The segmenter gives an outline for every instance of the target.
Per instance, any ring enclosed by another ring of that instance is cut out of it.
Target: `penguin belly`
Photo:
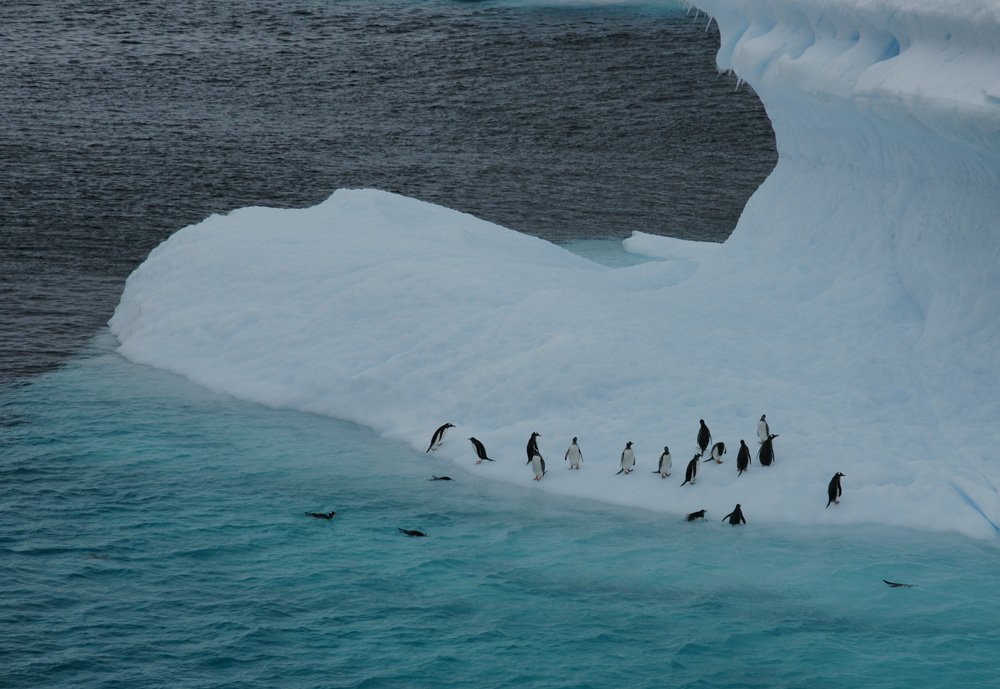
[[[536,454],[532,456],[531,466],[532,464],[532,469],[537,479],[541,478],[544,472],[542,464],[542,459],[540,455]]]
[[[573,468],[578,467],[580,462],[581,454],[576,445],[570,447],[567,456],[568,461],[569,459],[570,467]]]
[[[631,472],[635,464],[634,453],[630,450],[626,450],[623,455],[622,460],[622,468],[627,472]]]

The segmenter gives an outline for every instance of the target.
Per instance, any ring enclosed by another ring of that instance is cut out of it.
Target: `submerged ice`
[[[698,3],[718,20],[724,42],[718,60],[756,88],[774,124],[780,160],[724,245],[706,245],[636,234],[625,249],[659,259],[625,268],[607,269],[561,248],[451,210],[375,190],[340,190],[319,206],[298,210],[247,208],[185,228],[158,247],[130,278],[110,326],[127,358],[182,374],[208,388],[275,407],[298,409],[357,421],[424,451],[433,431],[446,421],[456,425],[435,453],[482,474],[541,490],[680,514],[706,508],[719,519],[739,503],[748,522],[885,523],[995,538],[1000,521],[999,402],[994,390],[1000,369],[1000,244],[1000,93],[995,82],[1000,13],[992,3],[962,3],[961,9],[930,2],[703,2]],[[755,449],[757,421],[765,412],[774,434],[775,464],[737,475],[734,457],[742,439]],[[699,418],[731,449],[723,464],[702,463],[695,486],[681,486],[684,467],[695,453]],[[534,431],[549,473],[535,485],[522,457]],[[580,471],[568,471],[563,455],[575,435],[584,454]],[[826,509],[828,483],[842,471],[842,503]],[[634,448],[638,471],[616,477],[627,442]],[[672,477],[652,473],[665,445],[673,452]],[[495,462],[478,465],[470,435],[482,441]]]

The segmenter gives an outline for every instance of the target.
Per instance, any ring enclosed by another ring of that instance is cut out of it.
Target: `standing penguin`
[[[537,438],[540,435],[536,432],[533,432],[527,445],[528,464],[532,464],[532,469],[535,474],[534,480],[540,480],[545,473],[545,467],[544,460],[540,454],[537,444]]]
[[[741,446],[737,456],[736,463],[738,471],[738,476],[748,469],[751,459],[749,448],[741,438],[740,442]]]
[[[705,460],[706,462],[714,460],[717,464],[722,464],[721,456],[726,454],[726,448],[724,442],[719,442],[712,446],[711,454],[709,458]]]
[[[448,429],[454,427],[454,425],[450,423],[446,423],[438,428],[434,433],[430,444],[428,448],[425,452],[425,454],[430,451],[435,450],[442,444]]]
[[[757,433],[760,443],[764,442],[768,437],[770,433],[768,424],[766,420],[766,414],[763,414],[760,419],[757,425]]]
[[[469,439],[474,446],[477,455],[479,459],[477,460],[476,464],[480,464],[483,460],[493,462],[494,460],[488,457],[483,443],[474,437],[470,437]]]
[[[534,455],[538,453],[537,438],[540,434],[533,432],[530,437],[526,449],[528,461],[525,463],[529,465]]]
[[[663,479],[669,476],[672,463],[672,458],[668,447],[664,445],[664,450],[659,459],[658,465],[658,469],[651,473],[659,473]]]
[[[623,472],[627,475],[633,470],[635,463],[634,451],[632,449],[632,441],[628,441],[625,448],[622,453],[621,458],[621,468],[618,474]]]
[[[841,477],[845,476],[845,474],[838,472],[832,478],[828,486],[828,497],[829,499],[826,507],[828,508],[831,503],[835,504],[839,504],[839,498],[842,494],[842,489],[840,481]]]
[[[774,460],[773,439],[779,436],[774,434],[769,434],[767,438],[762,443],[757,455],[758,460],[761,466],[767,467],[771,465]]]
[[[740,504],[737,504],[732,512],[724,517],[722,521],[729,519],[729,523],[732,525],[737,525],[741,523],[746,524],[746,521],[743,515]]]
[[[700,428],[697,437],[697,442],[701,452],[701,454],[704,454],[710,445],[712,436],[710,431],[706,425],[703,419],[700,422]]]
[[[578,438],[573,436],[572,442],[565,454],[564,459],[569,461],[571,470],[575,469],[579,470],[579,465],[582,460],[582,452],[577,444]]]
[[[684,485],[690,482],[693,486],[697,474],[699,461],[702,455],[698,452],[690,461],[686,467],[685,480],[681,485]]]

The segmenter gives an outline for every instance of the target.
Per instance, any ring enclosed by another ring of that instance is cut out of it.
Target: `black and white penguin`
[[[538,449],[537,442],[538,432],[533,432],[527,445],[528,464],[531,464],[535,477],[533,480],[540,480],[545,473],[545,463]]]
[[[635,459],[634,452],[632,449],[632,441],[628,441],[625,448],[622,453],[621,458],[621,468],[618,474],[623,472],[627,475],[632,471],[635,465]]]
[[[704,461],[708,462],[714,460],[718,464],[722,464],[721,456],[726,454],[726,448],[724,442],[717,442],[712,448],[710,457]]]
[[[757,434],[760,442],[764,442],[768,437],[770,435],[769,426],[766,420],[766,414],[762,415],[757,425]]]
[[[706,508],[698,511],[687,514],[686,520],[690,522],[700,518],[704,518],[707,511]]]
[[[744,440],[741,439],[740,443],[741,445],[737,456],[736,463],[738,471],[738,476],[748,469],[751,459],[750,451]]]
[[[333,516],[337,514],[335,511],[332,511],[328,513],[317,513],[305,512],[305,515],[320,519],[324,519],[328,520],[332,518]]]
[[[571,444],[567,450],[564,457],[564,461],[568,460],[570,464],[569,469],[580,469],[579,465],[582,460],[582,452],[578,445],[578,438],[574,437]]]
[[[469,439],[474,446],[477,455],[479,459],[477,460],[476,464],[480,464],[483,460],[493,462],[494,460],[488,457],[483,443],[474,437],[470,437]]]
[[[842,494],[842,489],[840,481],[841,477],[846,476],[843,473],[837,472],[831,480],[828,486],[828,502],[826,507],[828,508],[831,503],[835,504],[839,504],[839,498]]]
[[[417,530],[410,530],[399,528],[398,530],[408,536],[413,537],[426,537],[427,534]]]
[[[740,504],[737,504],[732,512],[724,517],[722,521],[729,519],[729,523],[732,525],[737,525],[741,523],[746,524],[746,521],[743,515]]]
[[[702,455],[705,453],[711,443],[711,433],[704,421],[703,418],[700,422],[700,428],[697,435],[697,443]]]
[[[774,434],[769,434],[767,438],[762,442],[757,455],[758,461],[761,466],[767,467],[771,465],[774,460],[773,439],[779,436]]]
[[[697,474],[699,461],[702,455],[698,453],[690,460],[686,468],[685,481],[680,485],[682,486],[688,483],[694,484]]]
[[[537,438],[541,435],[534,431],[531,435],[527,444],[526,451],[528,460],[525,464],[530,464],[532,459],[535,454],[538,454]]]
[[[426,453],[430,451],[435,450],[442,444],[448,429],[454,427],[454,425],[450,423],[446,423],[438,428],[434,433],[430,444],[428,448],[425,452]]]
[[[663,479],[669,476],[672,465],[672,457],[668,447],[664,445],[664,450],[659,459],[658,465],[658,469],[650,473],[659,473]]]

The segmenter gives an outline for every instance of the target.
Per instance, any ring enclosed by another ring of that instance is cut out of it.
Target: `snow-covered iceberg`
[[[1000,101],[996,82],[1000,21],[994,4],[893,3],[883,0],[831,3],[704,0],[698,4],[718,19],[724,41],[719,61],[755,86],[775,124],[779,165],[749,203],[732,238],[722,245],[701,245],[640,234],[627,241],[627,249],[659,259],[629,268],[606,269],[556,246],[448,209],[374,190],[340,190],[323,204],[303,210],[244,209],[185,228],[158,247],[130,278],[110,326],[127,358],[182,374],[206,387],[271,406],[304,410],[358,421],[424,451],[434,429],[446,421],[457,425],[433,458],[445,457],[480,474],[541,490],[680,514],[703,508],[720,518],[740,502],[749,522],[888,523],[996,539],[1000,522],[1000,401],[995,390],[1000,372],[1000,290],[997,221],[1000,216]],[[765,412],[776,434],[776,464],[737,476],[734,456],[742,438],[756,450],[756,422]],[[694,453],[699,418],[730,448],[723,465],[703,463],[696,486],[681,486],[683,469]],[[531,431],[538,431],[550,474],[534,485],[524,449]],[[574,435],[585,453],[582,471],[567,471],[561,457]],[[826,484],[836,471],[844,472],[844,503],[827,509]],[[665,444],[673,451],[674,474],[664,481],[651,472]],[[627,440],[637,449],[638,472],[615,476]],[[481,439],[496,462],[476,465],[469,435]]]

